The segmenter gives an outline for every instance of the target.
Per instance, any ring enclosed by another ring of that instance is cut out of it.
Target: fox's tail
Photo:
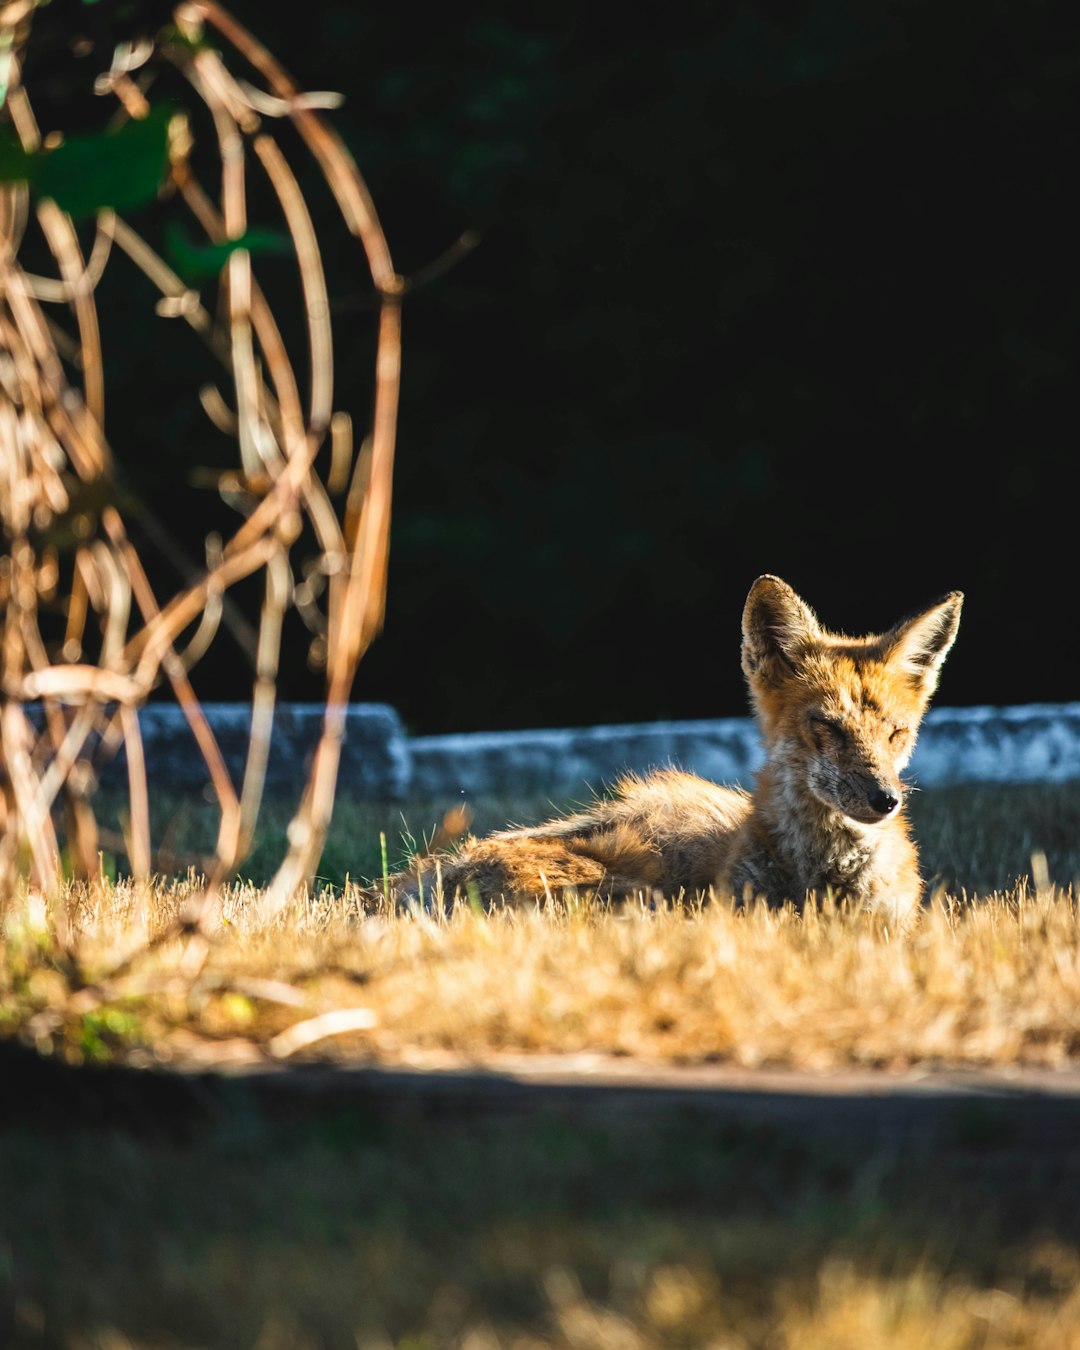
[[[604,900],[642,895],[649,896],[662,884],[662,860],[658,847],[626,823],[612,823],[568,837],[546,837],[543,832],[515,831],[483,838],[469,837],[457,852],[428,855],[416,859],[408,870],[390,879],[391,900],[398,905],[449,908],[457,900],[486,906],[563,898],[568,892],[593,895]]]

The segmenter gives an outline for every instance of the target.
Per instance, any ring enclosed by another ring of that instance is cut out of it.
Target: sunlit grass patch
[[[80,978],[74,985],[63,958],[49,943],[41,902],[32,896],[9,913],[0,984],[7,1030],[76,1059],[87,1042],[86,1017],[95,1020],[94,1057],[136,1049],[166,1061],[198,1050],[212,1061],[216,1044],[245,1042],[251,1057],[392,1060],[436,1052],[478,1061],[500,1053],[600,1053],[673,1063],[713,1062],[829,1070],[847,1066],[1060,1064],[1080,1056],[1080,910],[1072,891],[1019,883],[1009,892],[964,901],[939,891],[929,900],[913,932],[898,935],[880,920],[828,902],[805,910],[736,907],[730,902],[606,907],[590,899],[482,913],[461,902],[448,914],[371,912],[371,894],[351,886],[306,893],[268,922],[260,919],[258,888],[239,884],[228,890],[210,938],[175,933],[159,943],[198,885],[193,878],[141,886],[132,882],[72,886],[66,898]],[[315,1019],[310,1033],[284,1034],[292,1025]],[[100,1021],[108,1008],[124,1015],[115,1025]]]

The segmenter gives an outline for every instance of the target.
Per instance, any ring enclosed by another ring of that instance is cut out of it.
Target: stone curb
[[[741,718],[408,737],[395,710],[386,704],[357,704],[348,707],[339,781],[341,791],[366,799],[453,798],[498,794],[560,793],[587,797],[622,773],[673,765],[722,783],[751,787],[762,755],[753,720]],[[932,709],[927,715],[909,771],[910,780],[925,788],[979,782],[1008,783],[1059,782],[1080,779],[1080,703]],[[174,704],[150,704],[139,713],[151,782],[182,791],[201,791],[208,781],[205,767],[181,712]],[[266,788],[270,794],[295,792],[304,779],[321,726],[322,704],[285,704],[276,711]],[[209,703],[203,706],[236,782],[242,776],[250,718],[249,704]],[[125,781],[122,755],[102,768],[102,781],[115,787]]]

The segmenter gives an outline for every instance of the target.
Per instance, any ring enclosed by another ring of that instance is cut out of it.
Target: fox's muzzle
[[[871,822],[883,821],[894,815],[900,807],[902,799],[902,790],[898,784],[885,784],[875,777],[856,773],[849,779],[865,806],[865,819]]]

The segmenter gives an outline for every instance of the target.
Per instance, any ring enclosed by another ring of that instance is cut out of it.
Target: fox
[[[752,582],[742,615],[741,666],[765,752],[751,793],[671,767],[622,776],[583,810],[533,826],[466,838],[457,848],[418,857],[392,881],[400,903],[429,905],[460,897],[480,898],[487,906],[589,893],[605,900],[728,896],[740,905],[756,900],[798,908],[827,895],[905,928],[919,909],[923,887],[917,850],[906,815],[903,773],[958,628],[964,594],[955,590],[881,634],[855,638],[825,629],[810,606],[780,577],[765,573]]]

